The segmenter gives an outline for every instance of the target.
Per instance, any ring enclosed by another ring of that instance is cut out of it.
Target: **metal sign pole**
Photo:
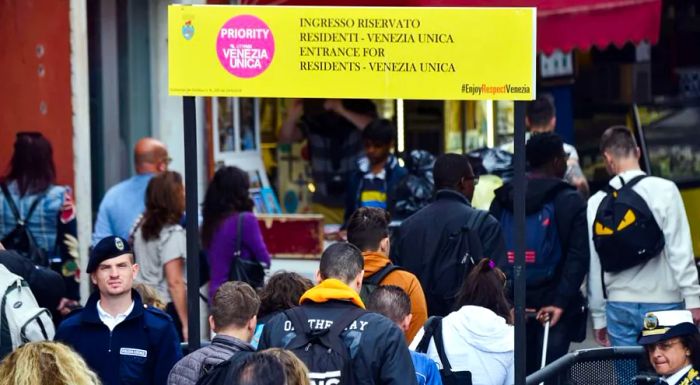
[[[187,251],[187,293],[189,352],[200,348],[199,301],[199,231],[198,225],[197,154],[196,111],[195,97],[185,96],[183,101],[184,142],[185,158],[186,217]]]
[[[514,139],[514,198],[515,240],[514,284],[515,318],[515,385],[526,385],[526,357],[525,342],[526,338],[525,327],[525,293],[526,289],[525,280],[525,195],[527,187],[527,182],[525,172],[525,102],[515,102],[514,121],[515,126]]]

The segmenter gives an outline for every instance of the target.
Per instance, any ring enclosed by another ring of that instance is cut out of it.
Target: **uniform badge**
[[[124,244],[120,238],[115,238],[115,246],[118,250],[123,251],[125,246],[124,245]]]
[[[648,330],[656,329],[658,326],[658,318],[653,314],[648,314],[644,319],[643,324],[644,328]]]

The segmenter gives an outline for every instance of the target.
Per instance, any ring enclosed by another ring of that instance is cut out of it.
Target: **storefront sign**
[[[169,10],[169,91],[171,95],[198,96],[360,98],[532,100],[535,94],[535,46],[536,16],[534,8],[393,8],[234,6],[206,6],[170,5]]]

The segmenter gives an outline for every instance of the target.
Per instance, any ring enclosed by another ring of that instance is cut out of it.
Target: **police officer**
[[[94,248],[87,267],[91,281],[99,289],[91,295],[83,309],[73,312],[59,327],[55,339],[69,345],[82,355],[86,362],[99,376],[104,385],[137,384],[165,385],[169,371],[182,356],[176,331],[172,320],[166,313],[143,304],[139,294],[131,287],[140,267],[134,262],[134,256],[126,240],[116,236],[111,236],[101,240]]]

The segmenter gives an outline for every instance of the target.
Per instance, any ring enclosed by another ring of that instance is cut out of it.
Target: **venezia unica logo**
[[[254,15],[239,15],[228,20],[220,29],[217,40],[217,54],[220,62],[227,71],[235,76],[242,78],[252,78],[260,75],[268,68],[272,61],[275,49],[274,38],[272,32],[266,23]]]
[[[186,40],[191,40],[195,32],[195,29],[191,22],[191,20],[187,20],[189,21],[186,21],[182,28],[182,32],[183,36]]]

